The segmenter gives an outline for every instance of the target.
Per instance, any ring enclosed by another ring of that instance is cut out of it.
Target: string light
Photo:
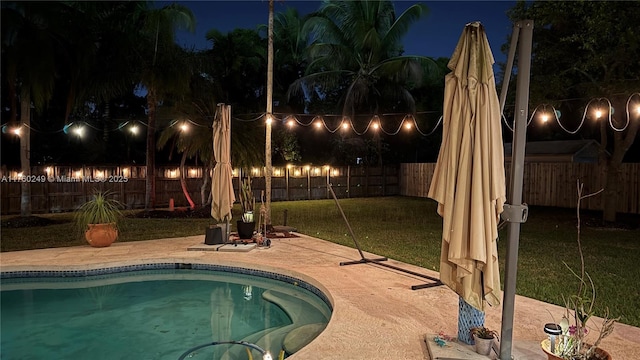
[[[75,126],[72,130],[73,133],[79,137],[82,138],[84,134],[84,127],[80,126]]]
[[[549,119],[549,114],[547,113],[542,113],[541,115],[541,119],[543,123],[547,123]]]
[[[421,131],[414,115],[410,114],[390,114],[372,115],[364,128],[354,126],[354,119],[348,116],[337,115],[288,114],[282,118],[282,123],[292,129],[297,125],[305,126],[313,126],[318,129],[324,128],[331,134],[341,129],[346,132],[349,128],[357,135],[365,135],[368,131],[380,132],[391,136],[396,135],[402,130],[413,131],[414,127],[416,132],[423,136],[429,136],[436,132],[443,120],[443,116],[439,117],[433,128],[429,132]],[[570,134],[575,134],[581,129],[588,115],[597,120],[606,118],[611,128],[616,132],[624,131],[628,126],[632,118],[640,120],[640,93],[636,92],[628,97],[624,111],[627,115],[622,126],[615,126],[613,119],[614,109],[607,98],[595,98],[590,100],[585,107],[580,123],[575,130],[568,130],[560,120],[560,112],[551,105],[546,104],[538,105],[532,113],[527,126],[529,126],[537,113],[542,124],[548,124],[553,118],[563,130]],[[80,137],[84,137],[85,127],[102,132],[108,132],[127,129],[131,134],[136,135],[140,132],[140,125],[149,126],[144,122],[137,120],[126,120],[114,129],[107,129],[103,126],[97,127],[86,121],[75,121],[65,125],[61,130],[51,131],[43,131],[24,124],[13,126],[6,124],[2,125],[2,132],[18,136],[23,134],[22,128],[26,126],[30,130],[42,133],[53,133],[62,132]],[[201,124],[188,118],[172,120],[168,127],[177,126],[179,131],[186,134],[192,126],[212,128],[210,124]],[[264,118],[267,123],[272,123],[278,118],[273,114],[267,114],[263,113],[249,119],[232,118],[236,121],[251,122]],[[391,130],[389,128],[385,129],[384,124],[389,122],[397,124],[393,119],[403,116],[397,127]],[[501,117],[508,128],[513,132],[513,127],[502,113]],[[435,114],[432,112],[419,112],[415,115]],[[326,120],[336,117],[340,120],[336,127],[336,121]],[[311,121],[306,122],[300,119],[311,116]],[[364,125],[363,121],[357,123]]]
[[[596,109],[594,113],[595,115],[596,120],[599,119],[602,115],[602,110],[598,109]]]

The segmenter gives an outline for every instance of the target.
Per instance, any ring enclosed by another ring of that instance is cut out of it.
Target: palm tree
[[[294,82],[289,89],[290,96],[317,94],[323,97],[337,90],[341,93],[340,100],[343,115],[352,116],[358,112],[379,113],[383,107],[388,111],[415,111],[415,102],[409,90],[420,85],[424,71],[437,71],[437,67],[431,58],[420,56],[404,56],[400,41],[411,25],[417,21],[427,10],[425,6],[420,4],[412,5],[397,18],[392,1],[373,0],[353,1],[329,0],[322,5],[318,13],[308,19],[304,26],[304,32],[313,35],[313,41],[309,48],[310,62],[304,77]]]
[[[21,170],[24,176],[30,175],[31,170],[30,147],[31,117],[32,105],[37,110],[42,109],[48,100],[52,98],[56,71],[56,63],[55,56],[59,39],[57,35],[63,27],[62,15],[64,12],[64,5],[56,3],[46,6],[37,3],[27,2],[2,2],[2,62],[4,76],[8,84],[9,94],[10,122],[16,123],[18,112],[18,101],[20,105],[20,121],[22,125],[20,139],[20,154]],[[29,182],[21,182],[21,216],[31,216],[31,190]]]
[[[185,74],[184,61],[184,53],[180,47],[175,44],[175,30],[180,29],[186,29],[193,32],[195,25],[195,19],[193,14],[188,8],[174,3],[158,9],[149,9],[142,15],[139,50],[136,56],[142,67],[140,78],[140,85],[146,89],[148,123],[147,124],[147,139],[145,205],[146,210],[153,209],[155,205],[155,153],[156,145],[155,138],[157,105],[170,93],[179,94],[189,86],[190,73]]]
[[[274,73],[274,98],[281,99],[280,103],[285,103],[286,94],[289,87],[293,82],[301,78],[304,74],[307,64],[306,50],[309,43],[309,35],[302,30],[309,15],[301,17],[296,8],[288,8],[283,12],[274,14],[273,34],[274,50],[274,64],[278,71]],[[291,102],[287,104],[293,107],[297,113],[304,111],[303,104],[292,104]],[[267,34],[268,25],[259,25],[258,30]]]

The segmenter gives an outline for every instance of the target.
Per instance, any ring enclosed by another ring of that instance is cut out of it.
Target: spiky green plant
[[[104,192],[100,191],[95,191],[91,199],[80,206],[74,217],[75,224],[79,232],[83,234],[87,229],[89,224],[96,224],[113,223],[118,229],[123,216],[122,210],[123,206],[120,202],[110,197],[112,193],[108,191]]]

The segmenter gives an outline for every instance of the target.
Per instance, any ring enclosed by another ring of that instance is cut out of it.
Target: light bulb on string
[[[411,130],[412,126],[412,125],[411,123],[407,123],[404,125],[405,129],[410,130]]]
[[[378,130],[379,126],[379,125],[376,121],[372,126],[374,130]]]
[[[72,131],[74,134],[81,138],[83,137],[84,133],[84,127],[77,125],[79,126],[74,127]]]
[[[343,122],[341,126],[343,130],[344,128],[344,130],[348,129],[348,125],[349,127],[348,123],[344,122]]]
[[[603,116],[602,115],[603,113],[601,109],[596,109],[594,113],[594,114],[596,118],[597,119],[598,119]]]
[[[273,120],[272,116],[269,113],[266,117],[266,124],[271,124]]]
[[[549,119],[549,114],[545,112],[544,111],[541,115],[541,120],[543,123],[547,123]]]
[[[290,127],[288,128],[293,128],[295,124],[295,120],[291,119],[287,122],[287,125]]]
[[[189,128],[189,127],[186,123],[182,123],[180,126],[180,130],[185,133],[188,132]]]
[[[316,128],[320,129],[322,126],[322,124],[320,120],[316,120],[315,123],[314,122]]]
[[[10,130],[11,132],[12,133],[17,136],[21,136],[22,132],[22,128],[21,126],[19,127],[15,127]]]
[[[137,125],[134,125],[130,126],[129,130],[133,135],[137,135],[139,131],[139,129]]]

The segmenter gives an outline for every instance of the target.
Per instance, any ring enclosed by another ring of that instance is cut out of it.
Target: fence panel
[[[577,200],[577,180],[584,184],[583,194],[593,193],[603,188],[606,182],[606,167],[598,164],[574,163],[533,163],[527,162],[524,166],[523,189],[523,202],[532,205],[571,208],[575,208]],[[616,201],[617,205],[617,212],[640,214],[640,163],[626,163],[621,166],[618,176],[619,190]],[[412,163],[400,165],[400,195],[422,197],[426,198],[435,167],[435,163]],[[602,210],[604,203],[603,195],[586,198],[581,204],[583,209],[596,210]],[[507,185],[507,190],[510,183],[510,164],[505,165]]]
[[[145,207],[146,171],[145,166],[98,166],[94,167],[62,166],[33,167],[33,174],[46,174],[50,180],[42,183],[31,183],[31,198],[32,212],[39,213],[73,211],[86,201],[95,189],[114,192],[116,199],[123,203],[127,209],[140,209]],[[337,198],[371,196],[398,195],[400,190],[398,165],[381,167],[308,167],[274,168],[272,179],[272,201],[320,199],[330,198],[326,182],[332,183]],[[185,207],[189,205],[184,195],[180,182],[180,170],[175,167],[159,167],[156,172],[156,208],[168,207],[172,198],[176,207]],[[20,214],[21,183],[14,181],[3,181],[0,185],[2,214]],[[196,205],[200,205],[203,169],[199,167],[187,167],[184,174],[187,189],[190,196]],[[265,189],[265,179],[260,169],[251,169],[252,189],[256,198],[256,204],[260,203],[261,192]],[[3,168],[0,172],[0,177],[18,176],[16,171],[8,172]],[[238,194],[239,182],[238,175],[233,177],[234,191]]]

